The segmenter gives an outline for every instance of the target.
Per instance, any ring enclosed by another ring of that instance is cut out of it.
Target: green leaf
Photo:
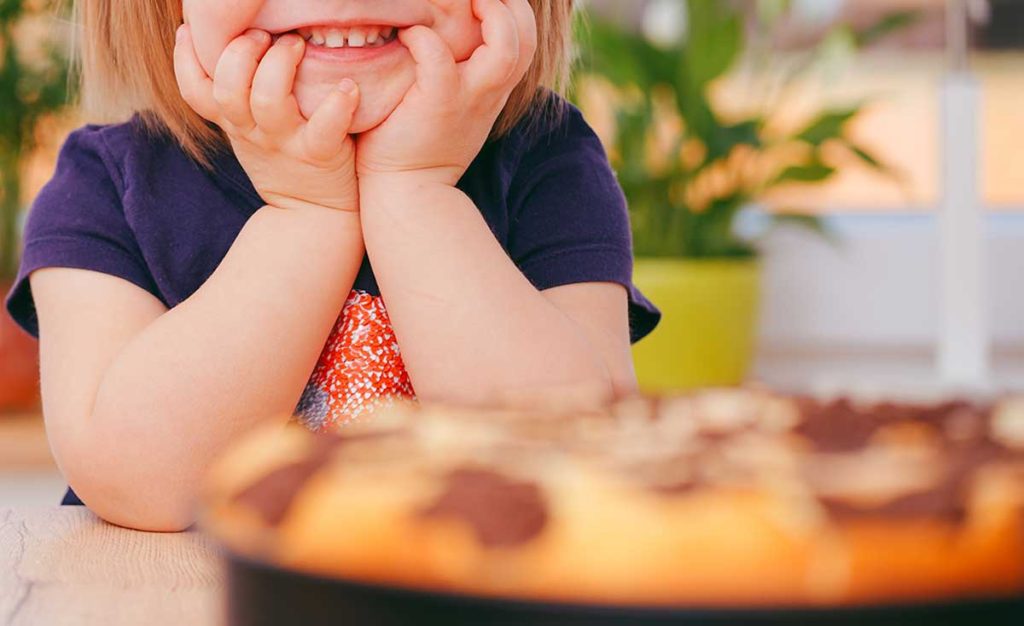
[[[762,147],[763,143],[760,136],[760,132],[764,119],[756,117],[730,125],[723,125],[718,127],[704,139],[708,149],[708,153],[705,159],[706,164],[728,157],[737,145],[747,145],[757,148]]]
[[[0,22],[7,23],[12,23],[23,15],[25,11],[25,4],[24,0],[0,0]]]
[[[815,232],[822,235],[829,233],[823,220],[819,216],[800,212],[787,212],[774,212],[771,216],[772,222],[776,225],[795,225]]]
[[[688,77],[694,87],[701,87],[726,73],[740,55],[744,46],[744,22],[743,15],[725,3],[705,0],[688,0],[689,35],[684,45],[684,62],[689,68]]]
[[[828,110],[822,113],[808,124],[805,128],[796,135],[796,139],[810,144],[814,146],[819,146],[828,140],[842,137],[847,123],[860,112],[861,107],[857,106],[848,109]]]
[[[843,142],[844,146],[860,160],[871,168],[883,173],[891,173],[890,169],[866,149],[851,142]]]
[[[744,258],[756,255],[755,251],[748,242],[741,239],[734,231],[735,217],[744,204],[744,199],[738,196],[727,198],[721,198],[714,201],[705,211],[692,216],[692,228],[689,234],[692,256],[704,258],[740,257]]]
[[[840,143],[862,163],[877,173],[885,176],[902,185],[907,182],[904,174],[900,171],[885,163],[875,156],[868,150],[849,141],[844,141]]]
[[[681,68],[680,79],[674,86],[679,113],[684,120],[690,132],[702,140],[705,144],[709,144],[717,131],[721,128],[721,123],[710,103],[704,90],[694,86],[685,76],[685,71]]]
[[[890,13],[884,16],[880,20],[864,29],[857,32],[855,38],[858,46],[862,48],[875,43],[896,32],[904,30],[918,22],[922,16],[922,11],[909,10]]]
[[[636,86],[647,92],[656,85],[669,83],[674,73],[674,52],[659,49],[641,36],[624,29],[619,25],[595,18],[589,24],[578,29],[579,38],[580,69],[587,72],[597,73],[619,87]]]
[[[53,0],[0,0],[0,278],[9,277],[17,268],[17,256],[16,225],[21,213],[19,172],[22,156],[30,152],[34,144],[38,122],[42,116],[64,106],[68,100],[67,59],[62,55],[51,49],[52,63],[40,67],[23,62],[17,52],[19,41],[13,34],[19,20],[39,15],[53,8]]]
[[[775,26],[790,10],[791,0],[756,0],[756,8],[759,20],[765,25],[769,27]]]
[[[689,14],[689,39],[668,48],[655,45],[627,25],[595,19],[579,38],[579,71],[599,75],[631,96],[621,101],[616,114],[616,131],[611,152],[617,177],[628,200],[636,252],[645,256],[713,258],[756,254],[752,244],[734,231],[737,210],[755,200],[744,191],[727,198],[716,198],[699,213],[687,205],[685,190],[704,169],[728,157],[738,145],[747,145],[759,153],[769,145],[797,143],[812,149],[810,159],[783,170],[771,183],[758,187],[757,197],[767,188],[786,182],[811,185],[829,180],[838,170],[821,160],[820,147],[832,141],[846,147],[861,161],[885,166],[868,151],[853,144],[846,134],[847,124],[860,112],[862,105],[820,111],[800,132],[772,141],[763,138],[764,119],[760,116],[737,121],[720,116],[710,97],[712,82],[729,72],[747,47],[746,12],[753,0],[739,2],[719,0],[677,0],[687,3]],[[677,114],[686,122],[678,147],[698,139],[707,150],[702,163],[696,165],[677,159],[653,169],[646,156],[655,122],[655,96],[665,87],[672,89]],[[789,0],[762,0],[765,21],[783,20],[778,13],[789,5]],[[797,221],[817,232],[814,216],[780,216],[781,221]],[[849,50],[855,53],[854,31],[847,27],[845,34]],[[794,72],[807,72],[812,65],[796,64]]]
[[[777,177],[773,181],[770,186],[774,186],[786,182],[798,182],[803,183],[822,182],[830,178],[837,172],[836,168],[827,165],[819,162],[815,162],[807,165],[792,166],[787,168]]]

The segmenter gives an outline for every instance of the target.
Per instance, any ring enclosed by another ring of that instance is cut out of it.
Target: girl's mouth
[[[398,38],[398,29],[392,26],[354,26],[349,28],[327,27],[317,27],[303,28],[298,30],[299,35],[311,45],[329,48],[378,48],[384,46]]]
[[[298,28],[294,32],[306,40],[307,44],[314,48],[342,49],[347,48],[359,48],[370,49],[383,47],[397,39],[398,35],[398,28],[390,25],[359,25],[346,27],[332,26],[315,26]]]
[[[274,41],[285,35],[295,35],[306,41],[305,60],[332,66],[376,64],[378,69],[401,58],[404,48],[399,39],[401,29],[410,27],[413,23],[397,22],[378,17],[367,19],[296,24],[286,30],[270,31]]]

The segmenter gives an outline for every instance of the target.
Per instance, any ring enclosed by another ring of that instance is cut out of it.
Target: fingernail
[[[185,39],[186,33],[186,27],[183,23],[177,28],[175,38],[176,42],[181,42]]]
[[[343,78],[340,82],[338,86],[339,90],[345,93],[350,94],[354,94],[357,89],[357,85],[352,79],[348,78]]]
[[[249,29],[245,34],[245,36],[259,43],[264,43],[269,35],[264,31],[256,29]]]

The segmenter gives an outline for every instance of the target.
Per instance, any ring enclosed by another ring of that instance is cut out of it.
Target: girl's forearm
[[[249,220],[212,277],[188,299],[159,318],[128,344],[103,375],[91,417],[77,436],[78,450],[64,457],[76,459],[73,467],[65,468],[74,487],[94,511],[116,522],[172,527],[191,523],[191,504],[203,471],[220,449],[237,434],[261,419],[276,415],[283,422],[292,412],[351,288],[364,254],[358,213],[321,209],[285,210],[264,206]]]
[[[596,402],[611,394],[610,376],[600,356],[573,322],[527,280],[500,246],[472,200],[456,188],[432,183],[418,183],[401,173],[387,178],[362,178],[360,184],[364,240],[412,381],[420,399],[477,404],[500,399],[511,402],[542,397],[548,392],[578,392],[581,402]]]

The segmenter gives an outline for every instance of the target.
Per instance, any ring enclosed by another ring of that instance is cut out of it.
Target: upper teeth
[[[354,26],[346,28],[324,27],[314,27],[302,28],[298,30],[299,34],[314,45],[332,48],[355,47],[376,47],[381,46],[392,40],[397,31],[394,26]]]

